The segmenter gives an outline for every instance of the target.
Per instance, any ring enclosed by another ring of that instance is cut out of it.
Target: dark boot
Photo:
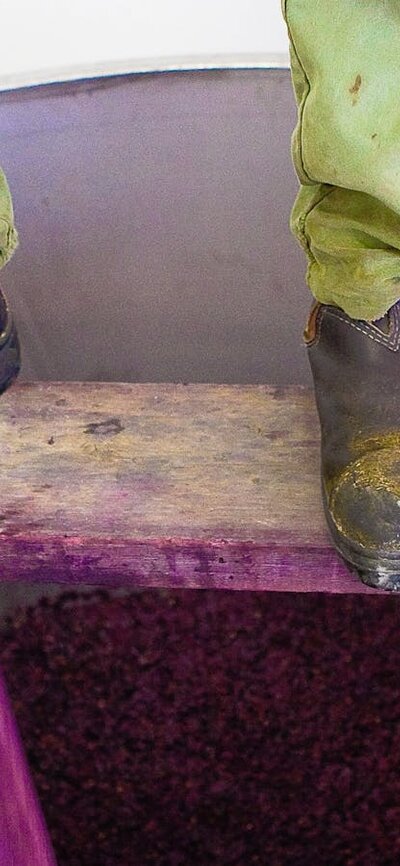
[[[19,373],[21,360],[20,357],[20,346],[15,323],[6,298],[0,289],[0,394],[6,390]]]
[[[371,586],[400,591],[400,301],[382,319],[373,323],[352,319],[338,308],[317,303],[313,306],[304,335],[314,380],[317,406],[321,427],[321,465],[323,501],[328,525],[337,549],[349,564],[355,568],[363,581]]]

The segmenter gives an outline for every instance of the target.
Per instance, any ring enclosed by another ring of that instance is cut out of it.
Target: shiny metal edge
[[[195,57],[191,56],[134,59],[129,59],[121,61],[111,61],[94,64],[83,64],[65,67],[26,71],[9,75],[0,75],[0,91],[6,91],[48,84],[122,75],[164,72],[182,72],[216,70],[263,69],[290,69],[289,52],[277,53],[230,55],[207,55]]]

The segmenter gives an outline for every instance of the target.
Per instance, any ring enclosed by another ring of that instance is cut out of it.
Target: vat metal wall
[[[22,379],[226,382],[309,382],[309,374],[301,336],[311,297],[304,281],[305,261],[290,233],[287,222],[298,184],[290,160],[290,138],[297,114],[288,70],[256,69],[144,74],[52,85],[0,94],[1,162],[11,184],[21,247],[0,276],[18,320],[23,349]]]

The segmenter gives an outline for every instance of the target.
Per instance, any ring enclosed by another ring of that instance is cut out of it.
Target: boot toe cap
[[[395,449],[382,449],[366,454],[348,466],[332,484],[328,501],[330,515],[338,532],[364,549],[398,552],[400,558],[400,447]]]

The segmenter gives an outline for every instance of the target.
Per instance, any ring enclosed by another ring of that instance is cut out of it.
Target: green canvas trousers
[[[292,156],[300,186],[290,218],[291,229],[304,249],[308,260],[307,282],[315,298],[321,302],[338,306],[350,316],[371,321],[380,317],[400,298],[400,0],[282,0],[282,7],[289,33],[292,80],[298,108],[298,121],[292,137]]]
[[[8,261],[18,245],[18,234],[15,227],[12,201],[7,181],[3,171],[0,168],[0,268]]]

